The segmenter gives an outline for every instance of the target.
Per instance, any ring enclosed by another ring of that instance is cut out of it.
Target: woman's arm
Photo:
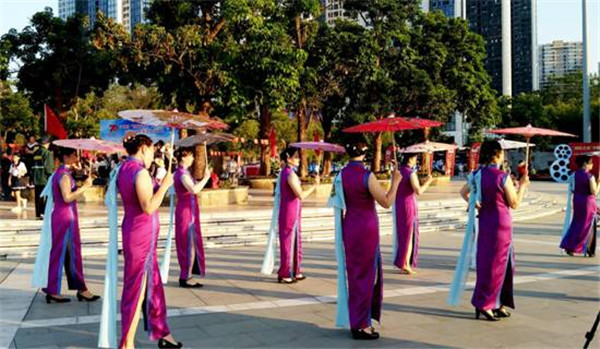
[[[86,179],[84,183],[80,188],[75,191],[72,191],[71,186],[71,178],[67,175],[63,175],[60,180],[59,184],[63,201],[67,203],[70,203],[80,198],[85,191],[89,189],[92,185],[93,180],[91,176]]]
[[[153,184],[149,173],[145,168],[138,173],[135,185],[136,187],[136,191],[141,208],[145,214],[152,214],[159,208],[169,188],[173,183],[173,174],[168,172],[155,194],[153,191]]]
[[[420,184],[418,176],[416,172],[413,172],[410,177],[411,185],[414,191],[417,195],[420,195],[424,193],[428,189],[431,184],[433,180],[433,179],[430,174],[427,178],[427,179],[423,185]]]
[[[315,179],[315,183],[312,187],[305,191],[302,190],[301,184],[299,179],[296,173],[292,172],[288,177],[288,183],[294,193],[300,200],[304,200],[309,196],[315,191],[317,186],[320,182],[318,175]]]
[[[395,200],[397,192],[398,187],[402,178],[401,174],[397,170],[392,173],[391,185],[390,189],[386,192],[380,184],[374,174],[372,173],[369,174],[368,183],[368,189],[371,194],[374,198],[382,207],[387,208],[391,207]]]
[[[470,187],[468,183],[467,183],[461,188],[460,193],[461,197],[467,202],[469,201],[470,193]]]
[[[206,184],[210,178],[210,173],[207,171],[205,171],[204,176],[201,181],[195,184],[189,174],[184,174],[182,177],[182,183],[187,190],[195,195],[199,194],[204,188]]]
[[[519,186],[518,190],[515,190],[515,186],[512,180],[509,176],[507,177],[504,185],[505,193],[508,203],[510,208],[517,209],[521,203],[524,195],[525,191],[529,184],[529,177],[526,175],[524,175],[519,182]]]
[[[590,181],[590,190],[593,196],[597,196],[600,190],[600,175],[598,179],[597,179],[592,175],[591,174]]]

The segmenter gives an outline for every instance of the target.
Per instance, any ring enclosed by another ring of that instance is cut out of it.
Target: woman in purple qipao
[[[391,188],[386,192],[371,171],[365,168],[363,162],[367,148],[362,139],[358,138],[345,146],[350,159],[348,165],[337,175],[329,204],[335,208],[336,230],[336,255],[338,263],[338,296],[336,314],[336,326],[350,328],[354,339],[369,340],[380,338],[372,325],[372,320],[380,321],[383,297],[383,276],[379,238],[379,223],[375,202],[386,208],[392,207],[402,177],[396,169],[392,175]]]
[[[78,221],[77,199],[81,198],[84,192],[92,186],[92,176],[88,177],[81,188],[77,189],[75,181],[71,174],[70,168],[79,161],[76,149],[61,147],[58,151],[58,156],[62,164],[55,172],[52,178],[52,193],[54,201],[51,217],[52,244],[49,261],[47,286],[43,289],[46,294],[46,302],[66,303],[71,299],[60,296],[62,273],[63,265],[66,272],[69,289],[77,290],[77,300],[90,302],[97,301],[100,297],[91,293],[87,288],[85,283],[82,263],[80,231]]]
[[[174,175],[174,184],[177,197],[177,204],[175,214],[175,238],[177,250],[177,255],[180,268],[179,281],[180,287],[187,288],[197,288],[202,287],[202,284],[192,280],[192,274],[198,275],[204,277],[206,273],[204,248],[202,239],[200,219],[200,210],[198,200],[198,196],[210,178],[210,173],[206,165],[203,180],[197,182],[194,180],[188,170],[194,161],[193,150],[188,148],[184,148],[177,151],[176,156],[178,163],[178,167]]]
[[[562,240],[560,246],[567,254],[572,256],[575,253],[581,253],[592,258],[595,254],[596,238],[594,230],[594,220],[598,212],[596,197],[600,189],[600,176],[597,180],[590,172],[593,167],[592,157],[585,155],[577,157],[576,161],[579,168],[569,179],[569,190],[568,201],[573,201],[567,203],[568,208],[565,220],[565,226]],[[572,203],[572,211],[570,206]]]
[[[173,175],[168,173],[159,187],[153,180],[147,170],[154,159],[154,150],[152,139],[142,134],[129,136],[124,141],[124,147],[129,155],[120,168],[117,179],[117,187],[122,199],[124,208],[124,216],[122,224],[122,237],[124,264],[123,291],[121,301],[122,333],[119,348],[133,348],[136,329],[141,315],[143,312],[145,328],[148,332],[151,340],[158,340],[158,348],[179,348],[183,345],[175,341],[166,322],[167,311],[164,291],[157,259],[157,241],[159,233],[159,208],[169,187],[173,185]]]
[[[432,177],[428,176],[427,180],[421,185],[416,171],[417,157],[417,153],[408,153],[403,155],[400,168],[400,173],[403,178],[399,185],[394,206],[394,225],[395,231],[394,261],[394,265],[401,270],[401,273],[410,275],[417,273],[412,269],[418,267],[419,226],[417,196],[423,194],[432,183]]]
[[[517,209],[522,201],[525,191],[529,184],[529,178],[526,174],[521,179],[517,190],[510,176],[500,169],[504,161],[504,152],[499,141],[484,141],[481,147],[480,162],[481,166],[476,172],[474,176],[476,183],[474,187],[481,194],[471,193],[470,185],[465,185],[461,190],[461,195],[468,203],[470,195],[477,195],[478,199],[475,205],[479,209],[478,231],[476,255],[476,283],[471,302],[475,309],[477,320],[482,314],[488,321],[494,321],[511,316],[505,307],[514,308],[513,292],[514,256],[513,233],[511,209]]]

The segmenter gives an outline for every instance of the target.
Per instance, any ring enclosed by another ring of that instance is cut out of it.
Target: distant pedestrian
[[[9,186],[11,187],[13,195],[16,200],[16,206],[11,210],[16,213],[20,213],[23,209],[27,208],[27,199],[22,197],[22,191],[27,188],[25,178],[24,178],[27,173],[27,169],[24,162],[21,159],[20,154],[17,153],[12,156],[12,163],[9,170],[10,177],[9,180]]]
[[[47,183],[48,179],[54,171],[54,159],[53,154],[49,151],[50,143],[50,139],[48,136],[44,136],[41,140],[41,146],[33,153],[33,164],[32,169],[33,181],[35,189],[35,198],[36,217],[40,218],[43,214],[45,209],[45,200],[41,196],[42,191]]]

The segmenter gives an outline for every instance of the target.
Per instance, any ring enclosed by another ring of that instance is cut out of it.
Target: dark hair
[[[400,164],[403,165],[408,165],[408,163],[410,159],[418,156],[418,153],[403,153],[401,159]]]
[[[69,156],[77,152],[77,150],[72,148],[62,147],[58,147],[55,152],[57,156],[57,157],[61,163],[64,163],[64,157]]]
[[[588,155],[581,155],[576,157],[576,163],[578,167],[582,167],[587,164],[588,164],[592,161],[592,157]]]
[[[153,145],[160,148],[165,145],[165,144],[163,140],[159,140]]]
[[[126,136],[123,141],[123,146],[126,150],[129,155],[135,155],[143,145],[152,146],[152,140],[147,136],[143,134],[138,134],[131,136]]]
[[[503,150],[501,145],[498,141],[494,140],[487,140],[481,145],[479,161],[480,164],[489,164],[495,156],[497,156],[501,154]]]
[[[345,146],[346,151],[350,158],[354,158],[359,157],[365,155],[368,148],[367,144],[365,143],[363,139],[357,138],[356,139],[350,140]]]
[[[298,148],[290,146],[283,150],[280,155],[280,160],[283,162],[287,162],[288,159],[293,157],[296,152],[298,152]]]
[[[181,162],[183,158],[189,155],[193,155],[194,153],[194,149],[192,148],[179,148],[175,153],[175,157],[179,163],[180,162]]]

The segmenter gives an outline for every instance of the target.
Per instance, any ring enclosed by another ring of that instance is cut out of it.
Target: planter
[[[331,193],[332,185],[332,183],[326,183],[324,184],[319,184],[319,186],[317,186],[316,191],[309,197],[320,198],[329,198]],[[308,184],[302,184],[302,189],[305,190],[309,189],[314,185],[306,183]]]
[[[248,199],[248,187],[244,186],[230,189],[205,189],[201,192],[200,197],[201,207],[210,207],[223,206],[247,203]]]
[[[106,191],[106,186],[95,185],[90,188],[84,192],[83,196],[77,201],[81,202],[104,202],[105,193]]]
[[[274,190],[276,179],[272,178],[263,178],[259,179],[249,179],[247,180],[248,184],[251,189],[259,189],[270,190]]]
[[[450,184],[451,178],[450,176],[445,176],[445,175],[443,176],[439,176],[433,177],[433,182],[432,180],[431,186],[441,186]]]

